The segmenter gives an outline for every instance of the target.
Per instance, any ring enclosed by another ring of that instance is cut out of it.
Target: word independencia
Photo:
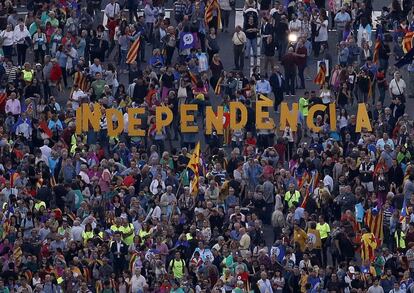
[[[233,130],[239,130],[245,127],[247,123],[248,112],[246,106],[240,102],[229,102],[228,123],[222,123],[226,119],[223,106],[218,106],[215,113],[212,106],[207,106],[205,110],[205,130],[208,135],[212,133],[214,128],[217,134],[223,134],[223,130],[226,126]],[[80,134],[89,130],[91,124],[93,131],[100,131],[100,120],[102,116],[102,112],[99,104],[95,104],[92,111],[88,104],[84,104],[76,110],[76,133]],[[275,129],[275,123],[266,108],[273,107],[273,101],[269,99],[257,101],[255,106],[256,126],[257,130],[270,129]],[[330,127],[332,131],[336,131],[336,106],[334,102],[327,106],[322,104],[312,105],[308,110],[308,115],[305,117],[308,128],[315,132],[320,132],[321,128],[314,124],[314,119],[315,113],[328,110],[330,119]],[[179,107],[181,133],[197,133],[199,130],[198,126],[193,124],[195,117],[194,113],[198,111],[198,104],[184,104]],[[284,130],[288,125],[293,132],[297,130],[299,108],[297,103],[292,104],[291,110],[286,102],[281,103],[280,120],[280,130]],[[124,129],[124,124],[123,113],[115,108],[105,109],[105,117],[112,117],[116,119],[107,119],[108,136],[116,136],[122,133]],[[142,123],[139,115],[145,114],[145,108],[128,108],[128,136],[146,136],[146,130],[138,128]],[[159,134],[164,127],[168,126],[172,123],[174,114],[170,108],[166,106],[158,106],[155,111],[156,123],[156,130]],[[372,131],[371,125],[366,108],[365,103],[359,103],[356,118],[356,132],[360,132],[363,128],[368,131]],[[117,121],[116,125],[113,121]]]

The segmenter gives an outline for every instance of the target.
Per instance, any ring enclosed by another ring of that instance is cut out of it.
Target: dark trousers
[[[122,273],[126,263],[125,259],[121,256],[120,258],[114,258],[113,266],[114,270],[114,273],[118,276],[120,276]]]
[[[4,57],[10,60],[12,59],[13,50],[13,46],[11,45],[9,46],[2,46],[3,51],[4,55]]]
[[[281,89],[274,89],[273,93],[274,95],[274,110],[277,111],[279,106],[283,100],[283,89],[279,88]]]
[[[175,47],[166,46],[166,65],[171,65],[172,60],[174,53]]]
[[[45,53],[45,51],[40,48],[41,49],[34,50],[35,56],[35,62],[37,63],[41,63],[43,64]]]
[[[300,81],[300,88],[303,89],[305,88],[305,80],[304,73],[306,66],[298,66],[298,74]]]
[[[138,21],[137,6],[133,6],[129,7],[129,21],[132,23],[135,16],[135,20]]]
[[[146,23],[146,29],[147,27],[148,36],[147,34],[150,43],[153,43],[153,23]]]
[[[327,248],[328,243],[327,242],[328,238],[323,238],[325,239],[321,239],[322,245],[322,265],[325,266],[327,265],[327,250],[328,246]]]
[[[51,90],[49,85],[47,81],[43,84],[44,92],[44,97],[46,102],[50,101],[49,100],[50,95],[51,97]]]
[[[198,37],[200,41],[201,49],[204,53],[206,50],[205,39],[206,35],[203,33],[198,32]]]
[[[226,30],[229,26],[229,20],[231,11],[229,10],[221,10],[222,21],[222,25],[223,29],[225,28]]]
[[[145,47],[146,49],[145,45],[146,45],[144,37],[143,39],[142,37],[140,43],[140,47],[139,49],[141,61],[144,61],[145,59]]]
[[[64,86],[66,87],[68,86],[67,81],[67,73],[66,68],[61,67],[63,82],[64,82]]]
[[[207,49],[208,57],[208,61],[210,66],[214,53],[215,54],[219,52],[216,50],[211,50]]]
[[[288,45],[288,41],[285,39],[279,39],[281,40],[277,40],[277,48],[279,55],[279,61],[281,61],[283,57],[286,53],[286,52]]]
[[[17,51],[18,65],[23,66],[26,60],[26,52],[27,48],[26,44],[17,44]]]
[[[208,25],[209,29],[214,28],[215,28],[216,33],[218,29],[218,21],[217,16],[213,16],[212,20],[208,23]]]
[[[286,72],[286,86],[287,94],[295,95],[295,85],[296,73],[294,72]]]
[[[244,45],[234,45],[234,62],[236,70],[243,70],[244,66]]]

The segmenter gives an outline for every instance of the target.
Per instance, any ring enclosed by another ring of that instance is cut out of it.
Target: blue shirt
[[[68,57],[65,53],[58,51],[56,54],[56,58],[58,59],[58,63],[61,68],[66,68],[66,65]]]
[[[154,67],[159,68],[163,66],[164,64],[164,60],[162,56],[152,56],[150,60],[150,65]]]
[[[257,93],[268,94],[271,92],[271,88],[270,84],[268,80],[258,80],[256,84],[256,91]]]

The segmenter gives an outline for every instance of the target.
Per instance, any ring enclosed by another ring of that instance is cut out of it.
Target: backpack
[[[172,270],[174,269],[175,261],[176,261],[174,257],[170,263],[170,269]],[[185,264],[184,260],[181,259],[180,261],[181,261],[183,268],[183,274],[185,269]]]

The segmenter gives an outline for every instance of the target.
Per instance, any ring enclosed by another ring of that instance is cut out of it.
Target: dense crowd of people
[[[232,25],[236,2],[231,0],[175,0],[171,5],[160,0],[99,2],[69,0],[15,2],[8,0],[0,2],[0,288],[0,293],[19,292],[64,293],[227,292],[293,293],[340,292],[397,293],[414,292],[414,123],[408,112],[414,93],[414,64],[412,2],[395,0],[374,19],[372,1],[295,1],[245,0],[242,24]],[[277,122],[280,102],[297,102],[299,106],[298,126],[294,128],[257,130],[254,104],[263,97],[275,102],[270,116]],[[248,120],[243,130],[230,129],[228,116],[224,122],[224,134],[204,134],[205,106],[222,106],[227,114],[232,101],[242,102],[247,108]],[[76,110],[82,105],[96,107],[97,102],[102,109],[114,108],[123,112],[124,132],[115,138],[108,135],[108,119],[116,125],[117,120],[102,113],[99,131],[76,132]],[[337,103],[337,130],[331,130],[329,112],[317,111],[313,120],[321,131],[315,133],[306,123],[311,105]],[[198,104],[194,125],[201,127],[199,132],[181,132],[179,107],[184,104]],[[147,111],[139,116],[146,136],[128,136],[128,108],[143,107]],[[170,107],[175,115],[171,125],[156,132],[155,108],[162,105]],[[356,103],[366,103],[372,129],[356,130]],[[234,68],[221,60],[222,53],[233,57]]]

